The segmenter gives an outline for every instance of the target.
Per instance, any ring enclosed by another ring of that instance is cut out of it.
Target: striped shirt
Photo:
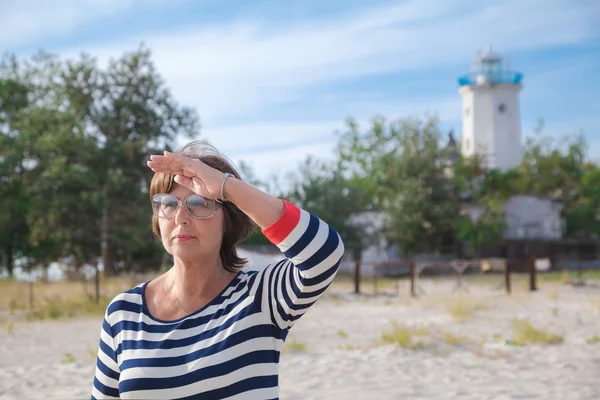
[[[330,285],[338,269],[344,250],[343,242],[335,230],[317,217],[285,201],[285,212],[279,220],[262,231],[266,237],[278,247],[283,254],[282,260],[259,271],[240,271],[225,289],[213,300],[197,311],[183,318],[172,321],[160,320],[149,314],[143,294],[148,281],[115,297],[107,308],[102,326],[95,375],[92,390],[92,399],[118,398],[127,399],[271,399],[279,397],[278,378],[280,354],[288,332],[297,320],[311,307]]]

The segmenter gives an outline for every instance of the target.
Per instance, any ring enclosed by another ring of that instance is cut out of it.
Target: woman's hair
[[[254,222],[233,203],[225,202],[222,206],[224,217],[223,237],[220,252],[220,257],[224,269],[230,272],[235,272],[244,267],[248,260],[238,257],[235,246],[246,239],[256,228]],[[242,180],[230,161],[206,141],[194,141],[185,145],[179,153],[186,156],[199,160],[211,167],[225,173],[232,173],[236,178]],[[150,186],[150,199],[151,203],[154,195],[161,193],[169,193],[173,188],[175,175],[159,172],[154,174]],[[158,217],[152,216],[152,231],[157,238],[161,239]]]

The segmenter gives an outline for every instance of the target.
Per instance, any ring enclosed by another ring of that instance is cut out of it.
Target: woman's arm
[[[282,216],[275,222],[263,230],[264,235],[283,252],[287,259],[269,266],[261,273],[263,309],[269,310],[272,322],[282,329],[290,329],[295,323],[322,295],[331,284],[339,268],[344,251],[344,245],[338,233],[324,221],[284,200],[285,210]]]
[[[262,229],[266,228],[280,219],[284,212],[284,202],[280,199],[276,198],[245,182],[229,176],[224,186],[224,195],[225,199],[233,203]]]
[[[152,155],[151,160],[146,163],[155,172],[169,173],[176,175],[175,181],[181,185],[204,197],[212,199],[219,199],[221,195],[221,187],[225,174],[205,164],[201,161],[187,156],[165,152],[164,155]],[[226,200],[233,203],[256,223],[260,228],[265,228],[279,219],[283,213],[284,207],[282,201],[244,182],[233,177],[228,177],[223,188],[223,194]]]
[[[240,180],[230,177],[223,187],[223,194],[226,200],[234,204],[261,227],[265,236],[281,250],[286,259],[265,269],[258,280],[261,285],[263,308],[270,311],[272,321],[282,329],[289,329],[294,323],[323,293],[331,283],[339,267],[344,251],[344,245],[338,233],[327,223],[290,203],[274,197]],[[221,185],[225,174],[208,166],[200,161],[184,156],[165,152],[164,156],[152,156],[147,165],[156,172],[176,174],[175,181],[204,197],[216,199],[220,198]]]
[[[111,326],[108,318],[108,314],[105,314],[100,334],[99,348],[96,365],[96,369],[93,383],[91,400],[102,399],[119,399],[119,382],[120,372],[117,361],[116,350],[114,343]]]

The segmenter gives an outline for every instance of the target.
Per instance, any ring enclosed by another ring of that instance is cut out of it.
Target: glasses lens
[[[178,205],[178,199],[170,195],[160,194],[153,197],[153,212],[155,216],[166,218],[170,218],[176,213]]]
[[[212,216],[214,212],[215,208],[215,201],[208,199],[202,197],[198,195],[192,195],[186,199],[186,205],[191,215],[201,218],[206,217]]]

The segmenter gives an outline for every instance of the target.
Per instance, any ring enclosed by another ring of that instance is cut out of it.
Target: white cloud
[[[136,47],[142,40],[153,50],[158,67],[179,100],[197,106],[205,121],[226,121],[240,117],[248,117],[286,102],[305,100],[304,92],[309,88],[373,74],[449,65],[468,64],[476,50],[492,42],[501,52],[508,53],[512,51],[576,42],[592,35],[593,14],[584,7],[574,7],[563,2],[533,1],[522,3],[515,1],[484,7],[476,3],[467,3],[456,12],[458,2],[423,1],[419,0],[377,9],[361,14],[344,15],[334,20],[324,21],[302,21],[277,30],[248,21],[215,24],[211,26],[190,26],[180,30],[146,35],[137,34],[100,47],[86,48],[89,52],[104,60]],[[82,49],[78,48],[65,52],[72,55]]]
[[[361,129],[367,129],[371,118],[377,114],[383,115],[389,120],[407,117],[423,117],[425,112],[436,113],[441,120],[454,122],[461,109],[459,95],[443,98],[416,98],[411,101],[364,101],[356,100],[345,103],[351,112],[347,114],[340,113],[330,120],[310,121],[288,121],[284,123],[270,122],[224,125],[209,125],[204,127],[202,136],[228,157],[234,160],[252,161],[253,167],[257,175],[262,179],[274,171],[282,171],[282,166],[295,167],[309,154],[324,158],[331,158],[337,139],[335,132],[345,131],[345,118],[351,116],[357,120]],[[187,140],[180,140],[177,147],[182,147]],[[329,98],[328,101],[336,102],[337,98]]]
[[[343,127],[343,119],[349,115],[365,119],[377,112],[391,117],[438,112],[442,120],[460,119],[460,96],[454,91],[435,98],[427,98],[419,93],[402,93],[395,98],[356,98],[356,91],[351,98],[329,90],[330,85],[371,75],[461,65],[467,67],[475,52],[491,43],[503,54],[579,42],[599,35],[593,24],[599,21],[593,2],[576,7],[563,1],[535,0],[522,3],[515,0],[500,2],[412,0],[385,7],[371,6],[361,11],[351,10],[331,20],[290,21],[289,25],[275,24],[276,28],[250,20],[222,21],[213,24],[193,25],[161,32],[133,33],[101,45],[81,43],[71,49],[46,49],[72,58],[83,49],[104,62],[136,47],[142,42],[152,49],[157,67],[180,102],[197,108],[202,120],[203,134],[225,153],[253,160],[256,170],[265,171],[300,160],[309,151],[327,155],[333,139],[332,131]],[[17,7],[13,5],[0,19],[0,38],[13,31],[21,44],[47,35],[72,31],[87,22],[112,15],[120,10],[147,4],[136,0],[121,3],[114,0],[81,3],[64,0],[59,4],[39,1],[34,8],[30,0]],[[282,104],[301,104],[302,116],[291,119],[278,115]],[[257,151],[269,145],[280,149],[267,153]],[[66,13],[53,12],[62,8]]]
[[[57,36],[73,32],[76,28],[87,22],[110,16],[130,7],[135,0],[100,0],[90,1],[68,0],[55,0],[51,1],[41,0],[20,0],[16,1],[4,0],[2,4],[2,10],[0,14],[0,47],[11,47],[26,43],[32,45],[42,44],[42,40],[46,39],[50,36]]]
[[[268,181],[275,175],[284,190],[289,188],[289,182],[285,181],[289,172],[297,172],[299,164],[309,155],[322,159],[329,160],[333,158],[336,144],[332,141],[319,141],[315,140],[314,143],[301,144],[292,146],[282,149],[272,149],[268,151],[258,151],[254,152],[251,150],[232,158],[238,165],[241,159],[248,163],[256,174],[258,178],[264,181]]]

